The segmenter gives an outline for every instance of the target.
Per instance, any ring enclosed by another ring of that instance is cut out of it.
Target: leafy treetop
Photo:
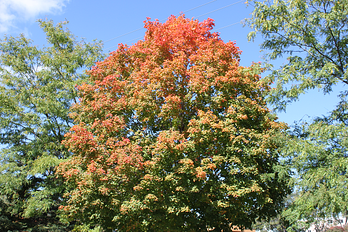
[[[67,205],[61,207],[68,220],[76,219],[81,222],[79,229],[96,227],[109,231],[115,229],[119,231],[205,231],[209,229],[216,231],[231,231],[231,225],[249,227],[256,217],[266,217],[275,213],[287,191],[285,182],[277,171],[278,157],[278,133],[284,128],[268,110],[263,95],[269,90],[269,86],[260,82],[259,66],[239,67],[240,51],[233,42],[223,42],[216,33],[211,32],[214,25],[213,20],[209,19],[202,22],[188,19],[183,16],[171,16],[164,24],[157,21],[145,21],[146,33],[144,39],[131,46],[120,44],[118,49],[103,61],[98,63],[90,72],[91,83],[79,86],[80,102],[74,106],[76,124],[66,136],[64,143],[74,155],[69,161],[60,164],[58,171],[72,190],[66,194]]]

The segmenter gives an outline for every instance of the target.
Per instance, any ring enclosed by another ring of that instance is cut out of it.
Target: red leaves
[[[76,125],[71,128],[72,133],[67,133],[64,137],[69,138],[68,140],[64,140],[62,144],[68,145],[70,150],[75,152],[83,150],[87,150],[91,154],[96,151],[97,143],[98,142],[94,139],[93,134],[84,127],[84,123],[80,125]]]
[[[138,221],[139,217],[147,218],[150,213],[159,210],[159,222],[164,223],[170,218],[183,213],[192,221],[199,220],[196,216],[211,217],[211,212],[194,211],[200,208],[213,209],[223,200],[225,212],[234,215],[237,208],[230,206],[236,202],[246,206],[240,211],[251,211],[254,205],[249,207],[239,202],[254,196],[249,195],[256,189],[259,177],[255,171],[257,165],[272,165],[275,160],[269,142],[279,128],[277,123],[272,121],[262,95],[266,87],[259,83],[259,77],[253,67],[249,68],[239,67],[240,50],[233,42],[224,43],[216,33],[211,33],[214,22],[210,19],[203,22],[187,19],[183,16],[172,16],[164,23],[145,21],[147,31],[143,40],[130,47],[122,45],[105,60],[98,63],[90,72],[92,84],[85,84],[79,87],[81,102],[75,106],[77,126],[72,128],[64,143],[74,154],[74,158],[60,166],[59,171],[75,188],[68,203],[79,208],[95,210],[96,205],[90,206],[92,201],[105,206],[110,202],[119,202],[110,208],[112,225],[133,225],[131,221]],[[138,227],[136,231],[164,231],[160,229]],[[176,227],[183,228],[191,223],[181,222]],[[109,217],[101,209],[97,214]],[[89,197],[79,196],[80,190]],[[198,204],[197,198],[206,200]],[[260,197],[261,206],[264,198]],[[221,214],[215,211],[214,216]],[[101,199],[106,201],[100,204]]]
[[[157,21],[145,21],[145,28],[147,28],[147,31],[145,35],[145,41],[153,41],[163,49],[164,48],[169,46],[172,48],[171,52],[175,53],[180,50],[184,49],[188,51],[194,50],[199,43],[204,42],[208,38],[218,38],[218,35],[216,33],[212,33],[209,31],[213,28],[214,24],[212,19],[208,19],[200,23],[196,20],[190,20],[186,18],[183,15],[178,17],[172,16],[164,23],[162,24]]]
[[[95,163],[96,162],[92,161],[91,162],[87,167],[89,172],[93,172],[92,173],[96,171]]]

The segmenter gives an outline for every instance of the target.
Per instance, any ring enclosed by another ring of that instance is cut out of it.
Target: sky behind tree
[[[215,31],[219,32],[221,37],[225,41],[235,41],[238,47],[242,50],[241,65],[248,66],[253,62],[260,62],[264,53],[260,52],[259,45],[263,39],[259,37],[253,42],[247,42],[247,35],[251,29],[241,23],[245,18],[249,18],[252,11],[252,6],[247,7],[244,0],[192,0],[162,1],[158,0],[142,1],[128,1],[106,0],[97,1],[87,0],[0,0],[0,35],[2,39],[5,35],[16,36],[22,33],[34,41],[34,45],[45,46],[45,37],[38,25],[36,19],[52,19],[56,23],[65,20],[69,21],[68,27],[74,35],[89,42],[95,39],[104,41],[104,51],[109,52],[117,49],[117,45],[121,43],[130,45],[143,38],[145,31],[143,27],[143,22],[148,17],[153,20],[157,19],[163,22],[171,15],[179,15],[183,13],[189,18],[194,18],[201,21],[210,18],[215,20]],[[291,124],[295,121],[308,120],[313,117],[322,115],[333,109],[337,101],[337,94],[343,86],[337,86],[332,94],[326,96],[316,90],[301,97],[299,101],[292,104],[287,108],[287,113],[279,113],[280,120]],[[283,61],[279,61],[278,66]]]

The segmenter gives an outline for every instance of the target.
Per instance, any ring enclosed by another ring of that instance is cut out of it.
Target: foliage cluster
[[[259,33],[265,38],[261,46],[267,53],[267,57],[271,62],[281,57],[285,57],[287,61],[279,67],[269,66],[271,72],[264,81],[274,81],[276,88],[272,89],[268,98],[269,102],[274,104],[276,109],[284,110],[287,104],[298,99],[300,95],[311,89],[319,89],[326,93],[330,93],[335,84],[342,86],[342,90],[338,97],[340,102],[328,115],[315,118],[310,122],[296,123],[293,129],[289,133],[283,153],[289,171],[293,172],[293,182],[298,195],[290,206],[286,208],[282,215],[290,221],[292,229],[297,227],[299,222],[307,221],[307,227],[312,223],[319,223],[326,218],[337,217],[341,214],[346,215],[348,211],[348,136],[347,92],[348,76],[347,72],[348,62],[348,26],[347,22],[348,14],[348,0],[277,0],[273,1],[251,1],[255,4],[252,18],[249,22],[254,31],[250,33],[250,39]]]
[[[35,231],[51,229],[57,231],[64,226],[59,223],[56,213],[63,200],[62,196],[65,190],[62,178],[57,178],[55,174],[55,167],[63,160],[67,159],[71,155],[61,143],[65,134],[73,125],[73,120],[68,116],[71,104],[77,100],[75,85],[80,85],[88,76],[80,71],[89,68],[101,57],[101,45],[97,43],[92,44],[77,41],[74,37],[65,27],[65,22],[58,24],[54,26],[52,21],[38,21],[46,35],[49,47],[40,49],[32,44],[32,42],[23,35],[17,38],[7,37],[0,41],[0,142],[1,146],[0,157],[0,226],[2,231],[9,230],[31,229]]]
[[[212,33],[213,21],[209,19],[203,22],[172,16],[164,23],[145,21],[146,33],[144,39],[131,46],[122,45],[106,59],[98,64],[90,71],[91,83],[79,87],[81,101],[74,106],[76,124],[66,136],[64,143],[75,156],[59,165],[58,173],[63,176],[71,189],[66,195],[67,205],[62,208],[68,219],[77,219],[81,224],[93,226],[100,225],[106,232],[115,229],[122,231],[205,231],[209,229],[231,231],[231,225],[250,227],[255,218],[274,215],[287,192],[286,181],[277,170],[278,158],[279,134],[285,127],[269,111],[263,97],[269,89],[269,85],[260,81],[260,66],[243,67],[239,65],[240,51],[233,42],[223,42],[216,33]]]

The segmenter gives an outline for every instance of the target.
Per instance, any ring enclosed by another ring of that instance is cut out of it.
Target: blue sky
[[[148,16],[152,19],[158,19],[163,22],[171,15],[178,15],[182,12],[189,18],[197,18],[201,21],[208,18],[214,19],[216,25],[214,30],[220,32],[221,38],[225,41],[235,41],[238,47],[242,50],[241,65],[248,66],[253,62],[262,61],[263,54],[260,50],[259,45],[263,40],[259,35],[254,42],[248,42],[246,37],[251,28],[245,27],[239,22],[250,17],[252,6],[247,7],[243,1],[235,0],[177,0],[173,1],[155,0],[130,0],[126,1],[114,0],[101,0],[97,1],[87,0],[0,0],[0,35],[2,39],[4,35],[16,36],[21,33],[33,40],[36,45],[41,46],[45,44],[45,36],[37,24],[36,19],[51,19],[55,22],[69,20],[68,27],[73,34],[79,38],[85,38],[86,42],[95,39],[103,41],[105,52],[116,50],[118,43],[132,44],[144,36],[143,22]],[[337,102],[337,94],[342,86],[334,88],[334,94],[324,95],[316,89],[301,97],[299,101],[292,104],[287,108],[287,112],[278,114],[280,119],[290,124],[301,119],[308,120],[313,117],[322,115],[333,109]]]

